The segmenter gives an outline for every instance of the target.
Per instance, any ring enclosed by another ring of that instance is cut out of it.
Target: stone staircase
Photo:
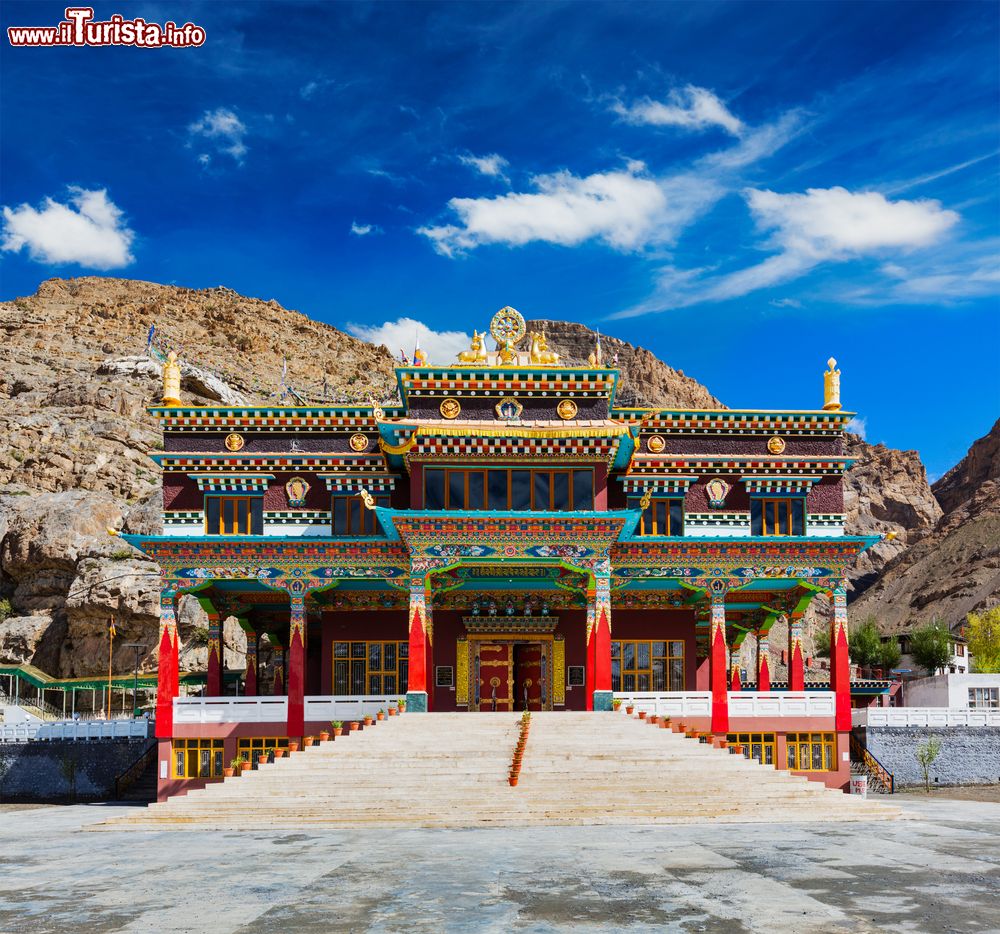
[[[331,827],[444,827],[742,822],[813,822],[893,819],[902,814],[897,807],[856,798],[619,714],[555,712],[534,714],[518,787],[509,787],[507,775],[520,717],[516,714],[408,714],[324,744],[305,749],[235,779],[229,779],[87,829],[181,829],[254,830]]]

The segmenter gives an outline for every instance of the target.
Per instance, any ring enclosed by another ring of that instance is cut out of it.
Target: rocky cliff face
[[[12,615],[0,624],[0,661],[30,661],[56,676],[90,675],[106,666],[107,622],[114,613],[121,643],[138,642],[151,646],[143,667],[155,667],[158,608],[156,567],[106,532],[107,527],[150,533],[159,531],[158,473],[146,454],[161,445],[155,422],[144,409],[158,400],[161,366],[144,353],[149,326],[156,325],[159,347],[177,349],[182,356],[184,396],[197,403],[243,404],[275,401],[287,386],[296,394],[284,398],[341,401],[391,396],[395,386],[389,353],[270,301],[247,298],[225,288],[193,290],[127,280],[92,278],[44,281],[35,295],[0,304],[0,597],[10,602]],[[917,454],[868,445],[852,437],[847,447],[857,463],[848,480],[847,511],[851,532],[897,532],[896,541],[875,547],[856,574],[856,588],[868,586],[887,561],[897,561],[942,523]],[[617,355],[622,374],[619,402],[638,406],[723,407],[708,389],[639,348],[602,334],[605,362]],[[982,465],[996,455],[978,451],[941,481],[944,496],[971,510],[985,494]],[[545,330],[550,346],[570,362],[584,361],[595,345],[596,332],[569,322],[531,321],[528,330]],[[204,618],[195,600],[184,600],[179,620],[184,666],[197,670],[205,665]],[[245,645],[236,626],[227,627],[227,666],[240,668]],[[131,671],[132,651],[116,650],[115,671]],[[952,492],[978,485],[979,493]]]
[[[1000,420],[987,435],[973,443],[967,456],[932,487],[943,511],[933,526],[887,563],[877,581],[862,594],[852,609],[857,619],[874,614],[885,632],[899,632],[938,617],[952,627],[963,622],[968,613],[1000,605]]]

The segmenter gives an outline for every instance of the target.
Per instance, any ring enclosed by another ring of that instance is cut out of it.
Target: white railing
[[[174,724],[259,723],[285,723],[287,719],[287,697],[283,696],[230,697],[174,698]],[[348,721],[369,714],[374,715],[380,710],[387,711],[390,706],[395,706],[399,695],[339,695],[335,696],[305,696],[304,701],[304,718],[306,722],[328,723],[334,720]]]
[[[835,693],[827,691],[791,692],[764,692],[741,691],[728,693],[729,717],[761,718],[833,717],[835,713]],[[616,692],[614,697],[622,701],[623,707],[631,703],[639,711],[673,717],[711,717],[711,692]]]
[[[147,738],[152,731],[152,722],[144,719],[130,720],[78,721],[73,720],[36,722],[0,726],[0,742],[17,742],[63,740],[70,741],[88,741],[93,740]]]
[[[955,727],[959,726],[980,727],[986,726],[1000,727],[1000,709],[929,707],[924,708],[912,707],[900,707],[878,708],[873,707],[853,710],[852,715],[852,725],[858,727],[912,727],[916,726],[933,727]]]

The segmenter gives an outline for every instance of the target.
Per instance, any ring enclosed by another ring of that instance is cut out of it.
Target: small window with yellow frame
[[[745,758],[752,759],[763,765],[772,765],[776,764],[775,743],[775,733],[729,733],[727,739],[730,744],[740,744],[743,748],[743,754]]]
[[[251,738],[239,738],[237,745],[238,755],[242,756],[251,763],[252,768],[256,769],[260,761],[267,762],[271,760],[273,752],[277,748],[287,749],[288,743],[287,738],[269,737],[253,737]]]
[[[176,739],[172,741],[173,777],[178,778],[214,778],[223,776],[223,739]]]
[[[836,746],[834,733],[790,733],[786,735],[787,751],[787,769],[797,771],[834,771]]]

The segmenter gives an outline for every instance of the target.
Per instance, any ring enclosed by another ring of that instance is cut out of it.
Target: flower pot
[[[513,787],[518,785],[518,777],[513,775],[508,777],[509,785]]]
[[[234,777],[235,773],[235,769],[230,767],[225,767],[223,770],[223,777],[228,778]]]
[[[718,739],[715,744],[719,749],[726,750],[728,743],[728,741],[723,739]]]
[[[288,744],[288,750],[290,754],[299,750],[299,741],[290,740]]]
[[[333,734],[334,738],[342,736],[343,732],[343,728],[338,727],[333,729]]]
[[[373,721],[373,719],[369,716],[365,716],[364,719],[364,725],[367,727],[372,725]]]
[[[360,723],[357,721],[351,721],[349,724],[349,731],[356,731],[360,729]]]
[[[252,762],[247,762],[240,765],[241,774],[252,769]]]
[[[311,747],[314,743],[314,737],[308,736],[303,738],[303,748]]]
[[[275,748],[274,753],[274,758],[277,759],[283,758],[286,754],[286,749],[282,748]]]
[[[647,722],[655,726],[659,723],[659,716],[655,715],[651,715],[647,718]]]
[[[634,707],[630,705],[629,705],[624,708],[626,709],[625,710],[627,715],[632,715],[633,711],[634,711]]]
[[[640,720],[645,720],[647,715],[647,712],[643,711],[641,711],[637,714]]]
[[[388,714],[390,717],[398,715],[397,714],[397,709],[395,708],[389,708],[388,710]]]
[[[384,714],[380,712],[376,714],[376,718],[379,722],[380,721],[384,720]]]

